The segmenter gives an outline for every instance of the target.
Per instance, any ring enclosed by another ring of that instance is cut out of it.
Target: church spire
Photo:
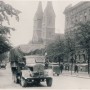
[[[43,17],[43,12],[42,7],[42,3],[43,2],[39,1],[38,7],[34,17],[34,20],[42,19]]]
[[[54,18],[55,17],[55,13],[53,8],[52,1],[48,1],[47,4],[46,9],[45,7],[44,14],[46,16],[50,16],[51,14]]]
[[[48,1],[47,4],[46,8],[45,8],[43,16],[42,29],[42,38],[45,45],[50,42],[53,41],[53,38],[55,34],[55,14],[52,3],[51,1]]]
[[[42,27],[43,13],[42,6],[42,2],[40,1],[38,5],[38,7],[34,17],[34,21],[33,32],[33,40],[32,38],[33,43],[41,43],[42,40],[41,35],[42,31]]]

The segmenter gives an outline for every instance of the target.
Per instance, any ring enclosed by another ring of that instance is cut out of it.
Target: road
[[[76,77],[72,77],[68,75],[69,76],[66,76],[62,74],[63,75],[58,76],[54,76],[53,79],[53,83],[52,87],[47,87],[45,82],[40,84],[39,86],[30,86],[24,88],[41,89],[90,89],[90,79],[80,78]],[[13,89],[18,89],[22,88],[24,87],[22,87],[18,84],[13,83],[12,79],[12,75],[10,70],[10,66],[8,64],[7,69],[0,69],[0,89],[9,88],[7,89],[11,88],[10,89],[12,88]]]

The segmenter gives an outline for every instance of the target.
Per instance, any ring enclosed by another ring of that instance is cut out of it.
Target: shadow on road
[[[47,86],[40,84],[42,83],[38,84],[32,83],[31,84],[27,84],[27,87],[45,87]]]
[[[26,87],[46,87],[46,86],[40,83],[41,84],[32,83],[28,83]],[[20,85],[19,82],[18,85]],[[22,86],[21,85],[21,87],[22,87]]]

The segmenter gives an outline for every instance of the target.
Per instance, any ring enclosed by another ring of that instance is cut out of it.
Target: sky
[[[11,5],[15,8],[21,11],[22,13],[21,12],[19,16],[20,18],[19,22],[16,21],[15,18],[11,18],[13,19],[10,18],[10,23],[11,21],[10,26],[15,28],[16,30],[12,32],[11,33],[11,39],[10,39],[12,44],[15,46],[17,46],[23,44],[27,44],[32,40],[33,32],[33,23],[34,25],[33,21],[34,23],[33,19],[38,6],[39,1],[37,0],[32,0],[34,1],[30,0],[4,0],[6,3]],[[68,1],[64,0],[63,1],[59,0],[52,0],[53,8],[55,12],[56,16],[55,27],[55,32],[58,33],[64,33],[65,25],[65,15],[63,13],[66,7],[71,4],[74,5],[78,3],[80,1],[75,0],[71,1],[73,0],[66,0]],[[43,0],[44,1],[40,0],[42,1],[43,10],[45,9],[47,2],[46,0],[45,1]]]

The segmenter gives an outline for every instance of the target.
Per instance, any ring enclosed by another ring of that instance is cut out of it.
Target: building
[[[34,20],[33,27],[33,34],[32,41],[31,41],[26,45],[20,45],[23,52],[29,53],[31,51],[35,51],[33,50],[39,49],[40,50],[45,48],[47,44],[52,43],[50,42],[55,42],[55,41],[64,37],[64,35],[63,34],[59,34],[55,33],[55,16],[56,18],[52,3],[51,1],[48,1],[45,9],[44,10],[43,12],[42,6],[42,2],[40,0],[38,6],[38,7],[34,16],[33,22]]]
[[[42,27],[43,15],[42,4],[43,3],[39,2],[38,8],[35,14],[34,19],[33,33],[32,43],[35,44],[42,43]]]
[[[90,2],[88,1],[83,1],[75,5],[74,6],[70,5],[66,7],[64,12],[65,16],[65,36],[67,39],[69,35],[71,38],[73,38],[73,33],[75,32],[71,33],[75,27],[74,26],[75,24],[79,22],[83,22],[90,21]],[[76,63],[77,62],[83,63],[81,62],[87,62],[87,57],[86,53],[84,49],[83,50],[81,49],[77,46],[76,48],[76,52],[74,56],[74,58],[76,59]]]
[[[42,29],[42,37],[44,44],[48,44],[50,42],[54,40],[55,34],[55,13],[53,9],[52,2],[50,1],[48,1],[47,4],[46,8],[45,8],[43,16]]]
[[[47,44],[51,43],[52,42],[57,38],[55,37],[60,38],[56,35],[58,34],[55,34],[55,14],[52,3],[51,1],[48,1],[45,9],[44,10],[43,12],[42,6],[42,2],[40,0],[38,6],[38,7],[34,16],[33,22],[34,20],[33,27],[33,34],[32,41],[31,41],[26,45],[20,45],[21,48],[23,52],[29,53],[31,51],[35,51],[33,50],[39,49],[40,50],[45,48]]]
[[[48,0],[47,5],[43,13],[42,7],[42,3],[40,2],[39,2],[37,11],[36,12],[34,18],[33,35],[32,42],[34,44],[39,44],[37,43],[42,44],[44,44],[45,45],[54,40],[55,34],[55,13],[53,9],[53,6],[51,1],[49,1]]]

